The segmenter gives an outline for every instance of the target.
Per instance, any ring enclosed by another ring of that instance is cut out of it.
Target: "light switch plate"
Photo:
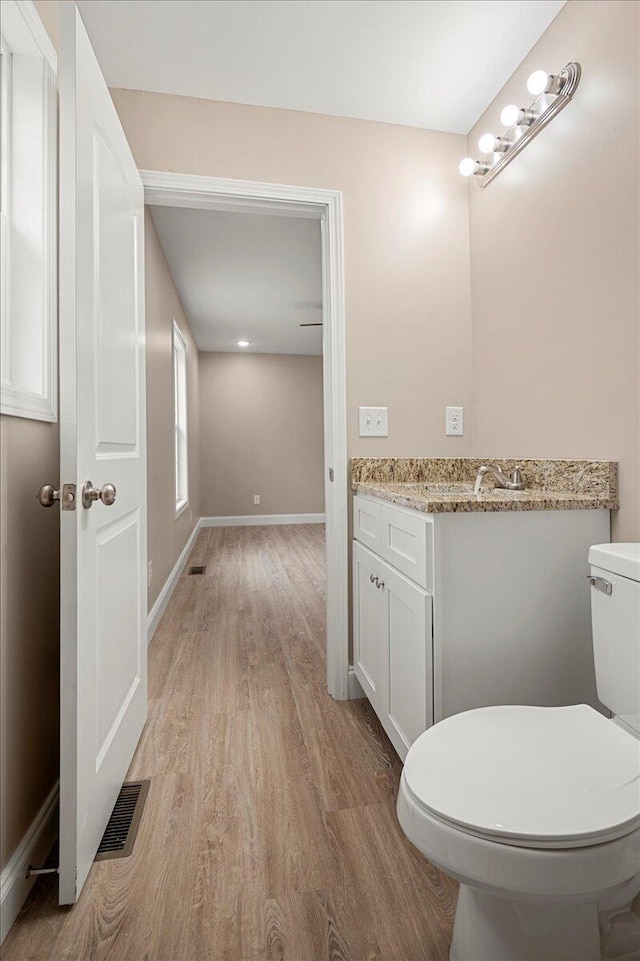
[[[446,407],[446,435],[451,436],[462,436],[464,432],[464,411],[463,407]]]
[[[359,407],[359,436],[364,437],[373,437],[388,436],[388,407]]]

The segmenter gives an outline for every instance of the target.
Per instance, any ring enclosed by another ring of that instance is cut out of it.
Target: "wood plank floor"
[[[433,961],[446,961],[457,893],[454,883],[429,864],[404,838],[394,814],[401,764],[366,700],[336,703],[326,693],[324,648],[325,596],[324,529],[319,525],[282,527],[204,529],[199,535],[189,563],[208,565],[205,576],[182,576],[149,650],[149,718],[130,770],[130,779],[151,778],[150,794],[132,857],[95,863],[79,903],[69,910],[57,907],[57,881],[40,878],[2,949],[3,961],[99,961]]]

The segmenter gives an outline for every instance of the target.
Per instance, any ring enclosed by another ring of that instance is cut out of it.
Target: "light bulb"
[[[459,172],[464,176],[468,176],[472,175],[475,171],[476,167],[476,162],[473,158],[467,157],[462,160],[459,165]]]
[[[500,115],[500,122],[506,127],[511,127],[517,123],[521,114],[521,108],[513,104],[510,104],[503,109]]]
[[[537,96],[546,92],[549,80],[549,76],[545,70],[535,70],[529,77],[527,81],[527,89],[532,95]]]
[[[236,342],[236,346],[243,348],[250,346],[250,342],[246,340],[240,340]]]
[[[478,145],[479,149],[482,153],[489,154],[494,152],[496,148],[496,139],[494,135],[490,133],[485,133],[479,138]]]

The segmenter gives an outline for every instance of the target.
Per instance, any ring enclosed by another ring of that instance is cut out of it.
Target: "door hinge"
[[[61,509],[64,511],[75,511],[76,493],[76,484],[69,484],[67,483],[63,485],[61,499],[60,497],[61,505]]]
[[[328,470],[329,475],[329,479],[332,483],[334,480],[334,472],[333,468],[329,468],[329,472]]]

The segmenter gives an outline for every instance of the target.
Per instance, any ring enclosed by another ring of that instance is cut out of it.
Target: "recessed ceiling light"
[[[236,346],[243,348],[250,346],[250,342],[246,340],[240,340],[236,342]]]

